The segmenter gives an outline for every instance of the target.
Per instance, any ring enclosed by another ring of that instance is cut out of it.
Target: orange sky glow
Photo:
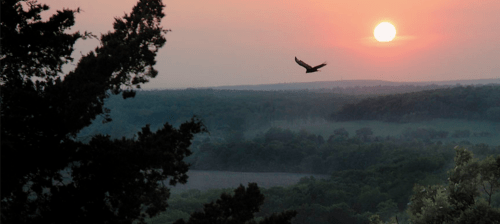
[[[167,34],[167,43],[160,51],[157,58],[158,77],[143,87],[148,88],[177,88],[300,82],[371,79],[401,82],[408,81],[429,81],[500,78],[500,28],[497,24],[500,19],[500,1],[494,0],[472,1],[432,0],[410,1],[391,0],[371,1],[356,0],[348,1],[295,1],[276,1],[260,0],[250,1],[196,0],[170,1],[164,0],[166,16],[162,22],[164,28],[173,30]],[[47,0],[38,2],[49,4],[53,13],[56,9],[80,7],[83,11],[77,15],[77,24],[73,30],[89,31],[95,34],[104,33],[112,29],[113,18],[130,12],[136,1],[132,0],[99,1],[93,0]],[[373,36],[373,31],[378,23],[388,21],[396,27],[397,35],[392,42],[377,42]],[[78,41],[74,57],[78,58],[100,44],[97,40]],[[293,60],[295,56],[310,64],[328,63],[320,72],[309,74]],[[73,69],[70,64],[66,69]]]

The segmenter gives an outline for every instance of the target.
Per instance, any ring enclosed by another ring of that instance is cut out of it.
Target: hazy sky
[[[143,88],[176,88],[299,82],[370,79],[393,81],[432,81],[470,79],[500,78],[500,0],[428,0],[412,1],[390,0],[345,0],[341,1],[329,0],[290,0],[286,1],[268,0],[180,0],[172,1],[164,0],[166,16],[162,22],[164,28],[173,30],[167,34],[167,43],[160,51],[157,58],[158,76]],[[113,18],[129,13],[137,1],[131,0],[40,0],[51,7],[51,12],[65,8],[75,9],[79,7],[84,11],[78,14],[74,30],[89,31],[95,34],[104,33],[112,29]],[[385,43],[377,42],[373,36],[373,31],[377,24],[385,21],[390,22],[396,27],[397,35],[393,41]],[[74,55],[77,59],[100,43],[96,40],[82,40],[77,43]],[[305,74],[305,69],[294,63],[295,56],[309,64],[316,65],[326,61],[328,65],[319,72]]]

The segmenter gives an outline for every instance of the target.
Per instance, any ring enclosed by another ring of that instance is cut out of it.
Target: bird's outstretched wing
[[[314,69],[318,69],[327,65],[326,61],[325,63],[323,63],[312,68]]]
[[[300,65],[301,66],[305,67],[307,69],[312,69],[312,67],[304,62],[300,60],[298,60],[295,56],[295,59],[296,63]]]

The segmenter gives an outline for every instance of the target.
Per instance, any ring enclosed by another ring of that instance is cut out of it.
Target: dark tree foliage
[[[152,216],[166,209],[169,190],[164,183],[168,178],[170,185],[186,182],[188,166],[182,159],[191,153],[188,148],[195,133],[206,131],[202,123],[194,118],[175,129],[167,123],[154,134],[147,125],[138,134],[138,138],[111,140],[108,136],[96,135],[86,144],[75,140],[75,135],[83,128],[87,126],[98,116],[104,116],[109,121],[109,110],[103,107],[104,100],[112,94],[122,94],[124,98],[133,97],[135,88],[155,77],[157,73],[153,68],[157,51],[166,41],[164,35],[167,31],[160,26],[164,6],[161,0],[140,0],[129,15],[115,19],[114,30],[99,37],[101,44],[95,50],[83,56],[74,70],[64,75],[61,69],[62,65],[73,60],[70,56],[78,39],[98,38],[92,34],[68,33],[69,29],[74,25],[74,16],[80,9],[59,11],[44,22],[39,13],[48,10],[48,6],[29,0],[1,0],[1,39],[1,138],[1,171],[1,223],[132,223],[135,219],[142,223],[146,215]]]
[[[359,129],[354,132],[356,132],[356,136],[364,140],[367,140],[369,136],[373,135],[373,133],[372,129],[368,127],[364,127],[364,128]]]
[[[330,112],[340,109],[340,106],[348,102],[352,103],[357,98],[349,97],[342,97],[336,94],[316,92],[298,91],[244,91],[209,89],[185,89],[181,90],[138,91],[134,99],[124,100],[119,96],[111,96],[106,102],[106,107],[114,110],[111,112],[114,122],[109,125],[96,122],[81,132],[82,136],[94,133],[107,133],[116,138],[123,136],[130,136],[145,123],[150,123],[152,128],[166,122],[177,125],[194,115],[203,118],[203,122],[214,136],[220,135],[230,137],[233,141],[242,139],[240,133],[249,130],[267,127],[276,122],[293,122],[299,120],[321,121],[327,118]]]
[[[206,223],[215,224],[241,224],[245,223],[254,224],[258,223],[254,220],[254,214],[260,211],[259,207],[264,203],[264,196],[260,191],[256,183],[249,183],[246,189],[242,185],[234,190],[234,195],[222,194],[220,198],[216,202],[212,202],[204,205],[203,211],[191,213],[191,216],[187,222],[181,219],[175,222],[174,224],[202,224]],[[278,224],[287,224],[291,223],[291,219],[296,216],[297,212],[293,211],[286,211],[278,214],[275,213],[270,216],[265,218],[259,222],[259,224],[269,224],[273,223]]]
[[[481,161],[477,161],[474,157],[473,153],[462,147],[456,147],[455,163],[455,167],[448,172],[448,186],[438,185],[426,186],[415,185],[413,189],[413,194],[411,198],[411,203],[407,211],[412,219],[412,223],[500,223],[500,208],[492,206],[492,195],[496,193],[500,190],[500,156],[490,156]]]
[[[435,118],[448,118],[478,120],[500,121],[500,85],[488,85],[486,86],[475,86],[459,87],[401,94],[388,95],[364,99],[357,103],[344,105],[341,110],[331,115],[331,118],[338,121],[361,120],[377,120],[393,122],[409,122],[434,119]]]
[[[349,135],[348,131],[343,127],[335,130],[334,131],[334,135],[337,136],[342,136],[347,138]]]
[[[451,150],[458,144],[454,142],[444,143],[440,140],[451,140],[446,138],[447,132],[431,129],[419,128],[415,130],[411,129],[405,129],[400,136],[373,136],[370,128],[365,127],[357,130],[358,135],[348,138],[343,134],[332,134],[325,143],[320,135],[316,135],[303,130],[296,132],[286,129],[274,127],[263,133],[241,142],[225,141],[221,139],[207,139],[193,141],[193,155],[186,159],[197,170],[220,170],[244,172],[282,172],[328,174],[337,171],[352,169],[365,169],[377,164],[386,162],[390,163],[394,160],[399,163],[394,152],[401,153],[405,164],[403,167],[395,167],[391,166],[383,168],[380,172],[391,172],[395,169],[428,171],[438,169],[445,164],[442,160],[449,161],[453,158]],[[480,158],[499,153],[499,146],[489,146],[485,144],[474,144],[463,141],[460,145],[466,145]]]
[[[410,216],[404,212],[407,208],[414,184],[425,186],[446,183],[446,170],[452,169],[456,143],[436,143],[421,140],[418,133],[409,140],[405,138],[390,138],[386,140],[366,142],[360,141],[358,137],[349,138],[339,137],[330,142],[316,143],[316,148],[310,149],[316,136],[302,130],[298,132],[291,132],[292,139],[281,138],[266,143],[265,135],[240,143],[204,142],[192,156],[195,169],[246,171],[321,173],[328,174],[331,178],[317,177],[304,177],[295,185],[284,187],[273,187],[261,190],[265,197],[265,202],[255,216],[259,220],[281,211],[288,210],[298,211],[292,223],[368,223],[371,216],[375,213],[379,215],[378,219],[395,223],[396,215],[401,223],[408,223]],[[498,181],[500,160],[496,159],[500,152],[500,147],[479,144],[466,146],[478,158],[486,159],[481,168],[482,175],[477,176],[478,172],[465,168],[458,168],[464,172],[452,179],[459,180],[471,175],[472,179],[476,177],[483,178],[486,182],[478,186],[486,205],[498,208],[500,202],[499,185],[492,180]],[[191,190],[178,195],[173,195],[168,211],[151,220],[151,223],[171,223],[180,218],[188,219],[191,213],[201,210],[203,204],[215,200],[223,190],[202,192],[198,190]],[[300,145],[302,154],[299,161],[294,157],[296,145]],[[275,134],[279,132],[288,133],[287,130],[274,129],[269,132]],[[480,209],[473,214],[479,215],[489,211]],[[420,137],[427,137],[428,131]]]
[[[410,128],[407,128],[402,132],[401,137],[407,139],[421,139],[425,141],[429,141],[432,139],[443,139],[447,138],[448,134],[448,132],[444,131],[436,131],[435,129],[429,128],[418,128],[414,130]]]

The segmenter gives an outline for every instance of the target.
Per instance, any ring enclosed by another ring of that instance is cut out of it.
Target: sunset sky
[[[166,16],[162,22],[164,28],[173,30],[166,35],[167,43],[159,52],[156,66],[160,75],[142,88],[177,88],[300,82],[371,79],[400,82],[413,81],[432,81],[500,78],[500,1],[496,0],[431,0],[409,1],[393,0],[365,1],[359,0],[341,1],[329,0],[301,1],[293,0],[285,1],[263,0],[244,1],[238,0],[192,0],[172,1],[164,0]],[[39,0],[52,8],[45,16],[64,8],[75,9],[79,7],[83,10],[77,17],[76,25],[72,30],[88,31],[98,35],[112,29],[113,18],[129,13],[137,1],[131,0]],[[392,23],[397,29],[396,38],[390,42],[377,42],[372,34],[376,25],[384,21]],[[79,56],[98,46],[98,40],[80,40],[76,45],[77,49],[73,55],[78,61]],[[328,63],[320,72],[305,74],[305,69],[295,63],[294,56],[312,65]],[[72,69],[67,65],[66,70]]]

